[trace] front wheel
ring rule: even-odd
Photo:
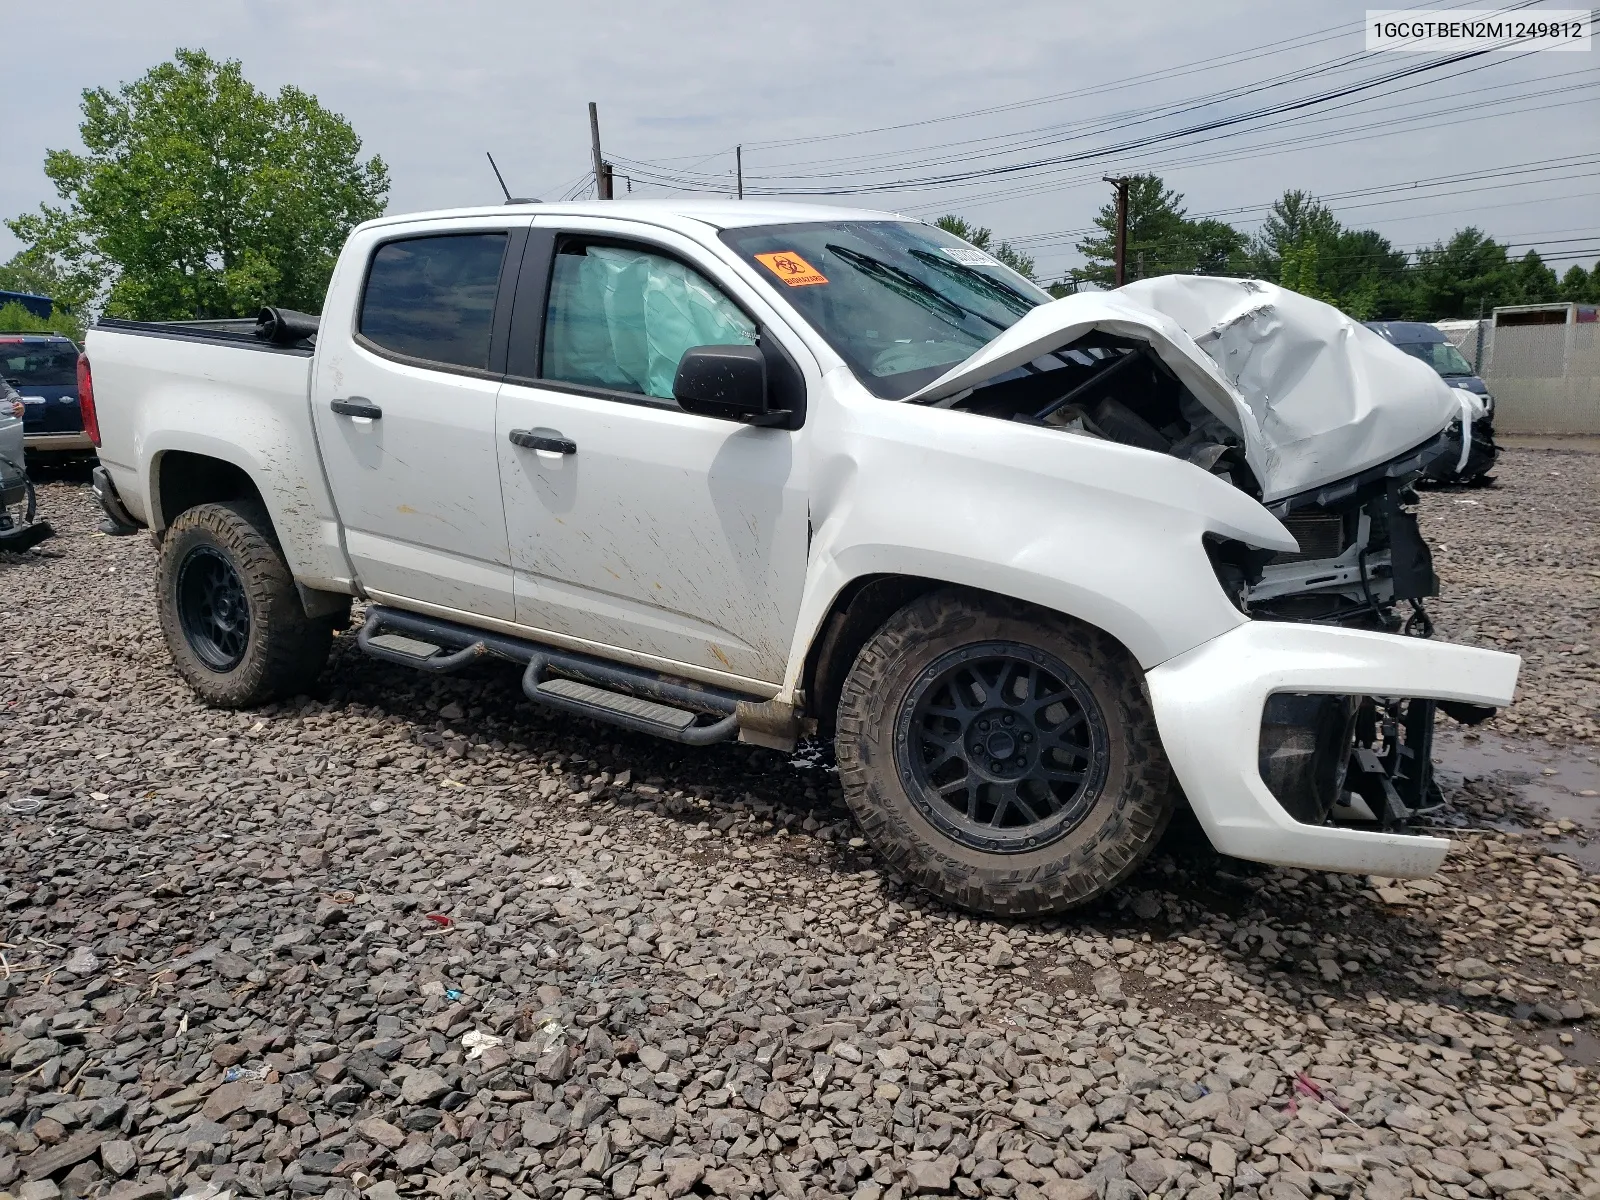
[[[269,517],[259,506],[241,502],[203,504],[180,513],[162,540],[158,563],[159,621],[176,668],[203,701],[212,706],[230,708],[250,707],[308,690],[326,662],[332,639],[331,621],[307,618],[288,565],[273,535]]]
[[[950,904],[983,913],[1018,915],[1065,911],[1099,897],[1128,875],[1152,849],[1171,817],[1175,792],[1137,664],[1113,638],[1069,619],[1013,602],[946,590],[923,597],[895,614],[862,650],[844,683],[837,720],[837,757],[846,799],[872,845],[900,872]]]

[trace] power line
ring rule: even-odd
[[[1312,198],[1324,204],[1392,192],[1410,192],[1460,183],[1470,183],[1570,168],[1600,165],[1600,154],[1564,156],[1472,172],[1465,172],[1408,182],[1379,185],[1340,192],[1319,194]],[[1020,247],[1081,236],[1094,231],[1098,226],[1013,236],[1007,239],[1013,246]],[[1191,220],[1226,217],[1264,210],[1278,201],[1276,200],[1184,215]],[[1439,198],[1482,189],[1466,188],[1450,192],[1409,195],[1373,203],[1388,203]],[[1549,181],[1588,177],[1596,173],[1553,175]],[[1527,186],[1525,181],[1490,185],[1494,187]],[[1368,205],[1345,205],[1346,211]]]
[[[1252,61],[1271,52],[1281,53],[1289,49],[1300,49],[1333,39],[1317,35],[1347,36],[1352,26],[1346,22],[1319,30],[1251,48],[1247,51],[1235,51],[1191,64],[1187,69],[1150,71],[1114,82],[936,117],[869,128],[789,139],[777,139],[744,143],[750,149],[764,149],[846,139],[947,123],[1122,90],[1156,79],[1169,79]],[[1302,42],[1298,47],[1289,43]]]
[[[1119,131],[1197,111],[1283,85],[1336,74],[1375,56],[1361,52],[1247,84],[1139,109],[1099,115],[1052,126],[894,152],[818,160],[790,165],[811,167],[869,161],[879,165],[872,170],[813,171],[787,176],[773,173],[770,165],[758,178],[772,186],[789,179],[810,180],[856,176],[972,162],[1016,152]],[[968,149],[953,155],[900,162],[884,162],[895,157],[1004,141],[989,152],[978,153]],[[685,170],[667,171],[648,161],[630,160],[635,165],[648,168],[684,187],[693,187],[702,182]],[[1071,131],[1072,138],[1061,137]]]
[[[1178,159],[1132,155],[1125,165],[1138,165],[1147,171],[1162,172],[1183,167],[1217,165],[1255,158],[1265,151],[1283,149],[1292,151],[1346,144],[1352,141],[1369,142],[1408,133],[1569,106],[1567,102],[1491,111],[1497,105],[1513,103],[1529,96],[1519,96],[1490,101],[1462,114],[1458,102],[1443,110],[1413,114],[1397,120],[1387,118],[1378,126],[1360,123],[1309,135],[1301,133],[1285,138],[1239,146]],[[910,212],[927,211],[953,203],[973,204],[999,198],[1012,199],[1090,185],[1098,181],[1099,171],[1074,178],[1039,181],[1019,188],[1014,187],[998,192],[976,192],[931,204],[911,205]],[[1536,96],[1600,86],[1599,82],[1532,94]],[[1458,114],[1451,119],[1428,122],[1442,113]],[[1273,132],[1279,125],[1251,132],[1257,134]]]
[[[1123,90],[1154,80],[1164,81],[1253,61],[1270,55],[1276,57],[1289,50],[1305,48],[1361,31],[1363,24],[1345,22],[1318,30],[1215,56],[1175,68],[1163,68],[1105,83],[1029,99],[931,118],[839,133],[745,143],[747,149],[770,148],[843,139],[964,120],[997,113]],[[1501,10],[1508,13],[1529,7],[1538,0],[1519,0]],[[1467,7],[1477,0],[1458,0],[1437,10],[1446,11]],[[1342,57],[1345,62],[1372,56],[1362,51]]]
[[[803,188],[779,186],[789,180],[814,180],[824,178],[858,178],[863,174],[871,175],[987,158],[1060,142],[1062,133],[1075,130],[1079,139],[1193,111],[1294,82],[1341,73],[1377,56],[1363,51],[1256,82],[1123,113],[1103,115],[1022,132],[997,135],[911,149],[787,164],[770,164],[759,174],[753,169],[747,177],[754,183],[762,183],[761,194],[849,194],[891,188],[902,189],[925,181],[896,181],[874,184],[859,184],[852,188]],[[649,171],[652,181],[674,190],[723,190],[726,176],[694,178],[688,170],[674,170],[662,163],[629,159],[634,168]],[[1017,107],[1027,102],[966,113],[839,135],[824,135],[823,139],[795,139],[799,142],[857,135],[911,127]],[[816,171],[788,176],[774,173],[773,166],[807,166],[842,165],[870,160],[875,166],[867,170]],[[966,150],[957,156],[901,161],[905,156],[989,144],[994,148],[981,152]],[[1415,71],[1432,69],[1429,63],[1369,79],[1351,89],[1357,92]],[[1039,103],[1131,85],[1131,80],[1117,85],[1104,85],[1037,99]],[[1217,61],[1243,61],[1259,56],[1243,52],[1220,56]],[[1227,123],[1259,117],[1267,109],[1229,119]],[[1027,170],[1031,164],[1015,164],[994,170]],[[1498,63],[1487,62],[1459,74],[1466,74]],[[1193,72],[1153,72],[1164,77]],[[1163,137],[1178,137],[1190,131],[1179,130]],[[1524,0],[1510,9],[1525,7],[1534,0]],[[1320,103],[1330,97],[1313,98],[1310,103]],[[746,143],[747,148],[763,143]]]
[[[938,175],[832,187],[787,189],[787,195],[856,195],[890,191],[937,189],[981,178],[1009,177],[1067,164],[1101,160],[1138,149],[1238,126],[1244,123],[1289,114],[1418,75],[1438,70],[1490,54],[1490,50],[1473,50],[1415,64],[1311,96],[1276,103],[1231,116],[1082,151],[993,167],[956,171]],[[779,194],[770,190],[747,188],[747,194]]]

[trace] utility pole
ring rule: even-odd
[[[1126,250],[1128,215],[1129,177],[1104,177],[1104,181],[1113,184],[1116,189],[1115,285],[1120,288],[1126,281]]]
[[[737,188],[737,198],[744,199],[742,172],[742,145],[736,145],[736,166]]]
[[[605,200],[612,199],[611,175],[609,167],[602,159],[596,102],[591,101],[588,106],[591,137],[592,160],[598,198]]]

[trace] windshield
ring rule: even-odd
[[[1427,363],[1440,375],[1446,377],[1473,376],[1474,370],[1451,342],[1433,343],[1397,343],[1399,349]]]
[[[48,387],[59,386],[75,386],[78,352],[72,344],[64,342],[42,342],[30,343],[0,339],[0,375],[16,384]]]
[[[720,236],[759,271],[829,343],[870,391],[883,398],[902,399],[972,354],[1032,308],[1050,300],[1048,293],[978,249],[938,228],[913,222],[866,221],[834,223],[809,223],[725,230]]]

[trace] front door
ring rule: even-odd
[[[500,394],[497,440],[516,590],[517,621],[575,643],[620,650],[638,661],[775,684],[782,681],[802,589],[807,549],[807,511],[798,433],[686,413],[672,399],[672,380],[683,351],[700,344],[749,344],[769,335],[705,275],[664,247],[570,234],[556,239],[540,336],[542,354],[535,378],[509,377]]]
[[[340,290],[361,288],[344,307],[358,312],[354,330],[323,329],[318,374],[311,393],[314,420],[328,478],[345,531],[347,551],[363,587],[379,599],[420,601],[443,609],[507,620],[514,617],[513,586],[497,463],[495,410],[500,373],[491,369],[491,341],[503,264],[520,250],[521,232],[469,224],[463,228],[373,243],[364,281],[340,280]]]

